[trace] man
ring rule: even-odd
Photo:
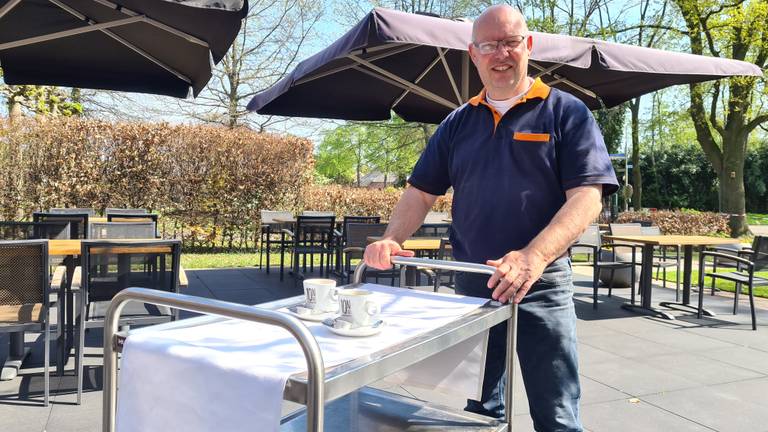
[[[492,277],[466,273],[456,275],[457,293],[519,303],[518,355],[535,429],[541,431],[581,431],[578,402],[580,395],[572,279],[567,249],[601,210],[601,193],[614,193],[618,186],[602,137],[590,111],[577,98],[527,77],[528,58],[534,42],[520,13],[507,5],[490,6],[474,23],[469,52],[485,88],[481,93],[450,114],[437,129],[413,171],[408,187],[396,206],[383,239],[368,246],[364,256],[366,264],[379,269],[391,268],[391,255],[412,256],[413,252],[402,250],[400,244],[418,228],[437,197],[454,187],[451,236],[454,256],[459,261],[478,262],[497,267]],[[468,401],[467,410],[497,417],[504,416],[505,325],[498,325],[490,333],[481,401]]]

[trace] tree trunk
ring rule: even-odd
[[[632,174],[633,192],[632,203],[635,210],[638,211],[642,209],[642,179],[640,165],[640,147],[641,147],[639,139],[639,116],[640,96],[630,103],[631,119],[632,153]]]
[[[744,177],[745,152],[748,134],[732,133],[726,129],[724,135],[723,168],[719,175],[720,187],[721,211],[729,215],[729,227],[731,231],[731,236],[735,238],[749,233],[746,216]]]

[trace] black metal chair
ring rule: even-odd
[[[281,230],[286,224],[276,220],[293,220],[293,214],[289,211],[260,210],[260,214],[261,222],[260,227],[261,231],[260,238],[259,258],[258,267],[261,268],[264,261],[265,265],[265,270],[268,275],[270,271],[270,260],[272,247],[275,246],[282,250],[285,245],[281,244],[284,240]]]
[[[336,263],[335,267],[338,274],[343,276],[344,272],[342,268],[344,267],[343,251],[347,246],[348,242],[347,237],[348,225],[353,224],[379,224],[381,219],[379,216],[344,216],[341,226],[341,231],[337,230],[335,234],[337,242],[336,245]]]
[[[88,226],[90,214],[88,213],[55,213],[35,212],[33,215],[33,222],[59,222],[57,223],[69,222],[70,226],[70,239],[86,239],[88,235]]]
[[[91,208],[50,208],[48,213],[65,214],[81,214],[85,213],[92,217],[96,215],[95,209]]]
[[[335,216],[302,216],[296,217],[296,223],[293,230],[285,228],[281,230],[280,281],[284,276],[284,260],[286,249],[290,248],[292,259],[293,274],[296,280],[301,279],[303,274],[300,269],[306,272],[308,255],[310,259],[310,272],[314,271],[313,255],[320,254],[320,272],[321,276],[330,269],[334,252],[335,238]],[[298,263],[301,257],[302,263]],[[326,261],[328,266],[326,270]]]
[[[118,223],[131,222],[151,222],[155,225],[155,230],[154,237],[159,239],[159,235],[157,231],[158,221],[159,215],[157,214],[136,213],[134,214],[124,213],[116,214],[107,214],[107,222],[114,222]]]
[[[705,277],[710,277],[714,279],[724,279],[735,283],[733,314],[737,315],[739,297],[743,285],[747,285],[751,312],[752,329],[757,331],[753,290],[755,286],[763,286],[768,285],[768,278],[756,276],[755,272],[768,270],[768,236],[755,236],[752,249],[739,252],[737,257],[721,252],[707,251],[701,252],[699,258],[699,287],[700,287],[697,318],[702,318]],[[707,257],[712,257],[713,260],[722,259],[733,261],[737,264],[735,271],[717,273],[705,271]]]
[[[70,222],[28,222],[0,221],[0,239],[7,240],[55,239],[70,239]]]
[[[666,289],[666,269],[670,267],[676,267],[676,301],[679,300],[680,288],[680,245],[673,246],[655,247],[652,262],[652,269],[656,269],[656,279],[658,279],[659,270],[662,270],[662,286]],[[649,235],[661,235],[660,228],[656,226],[644,226],[639,222],[623,223],[619,224],[613,223],[609,223],[609,228],[612,235],[638,236]],[[642,252],[638,252],[637,260],[642,263]],[[621,253],[621,250],[616,250],[616,253]],[[642,249],[642,245],[637,244]]]
[[[580,237],[576,243],[571,246],[570,252],[574,254],[574,248],[583,250],[588,249],[593,257],[593,261],[591,265],[593,268],[593,308],[597,310],[598,302],[598,290],[600,282],[600,275],[601,271],[606,270],[610,272],[608,288],[608,296],[611,296],[614,283],[614,275],[616,270],[623,269],[630,269],[631,304],[635,304],[635,294],[636,290],[635,283],[636,279],[637,253],[639,246],[631,244],[617,243],[603,244],[598,225],[591,223]],[[631,249],[631,261],[619,261],[615,248],[627,248]],[[613,253],[610,261],[603,260],[602,255],[605,249],[612,249]]]
[[[90,224],[90,239],[150,239],[155,238],[156,232],[156,225],[152,222],[94,222]]]
[[[378,223],[349,223],[346,229],[346,246],[343,250],[344,258],[344,263],[342,275],[350,284],[354,269],[352,265],[352,260],[357,260],[362,259],[365,249],[368,244],[368,237],[378,237],[384,235],[388,224]],[[386,270],[378,270],[368,267],[362,280],[373,275],[377,284],[380,278],[389,278],[393,287],[400,276],[400,271],[396,269]]]
[[[88,240],[82,242],[81,251],[82,264],[72,285],[78,287],[78,339],[76,356],[77,384],[77,403],[80,405],[84,378],[83,374],[84,342],[86,329],[104,326],[105,315],[111,299],[120,291],[129,287],[140,287],[172,292],[178,292],[186,286],[186,278],[180,265],[181,240],[150,240],[146,241],[126,240]],[[135,303],[127,305],[119,321],[120,326],[146,325],[166,322],[177,318],[179,312],[165,307]],[[105,263],[110,263],[104,272]]]
[[[0,333],[11,333],[12,352],[20,348],[21,352],[16,354],[24,358],[24,331],[40,331],[44,335],[44,405],[48,407],[50,388],[49,374],[50,352],[50,291],[48,253],[48,240],[18,240],[16,241],[0,241]],[[59,284],[63,273],[57,271]]]

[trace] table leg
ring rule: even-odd
[[[693,245],[685,245],[684,248],[683,284],[683,302],[663,302],[659,305],[669,308],[689,312],[698,312],[698,307],[690,304],[691,288],[692,261],[693,249]],[[702,309],[703,313],[708,316],[716,316],[716,314],[706,309]],[[699,287],[699,295],[703,295],[703,287]]]
[[[664,319],[675,320],[674,316],[668,313],[652,307],[652,281],[653,259],[653,252],[654,246],[649,244],[643,245],[642,262],[640,278],[641,305],[631,304],[623,304],[622,308],[635,312],[657,316]]]
[[[1,372],[0,373],[0,380],[4,381],[13,379],[17,376],[23,362],[26,357],[30,352],[30,348],[24,346],[24,332],[22,331],[10,333],[10,346],[9,353]]]

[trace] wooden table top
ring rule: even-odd
[[[48,247],[49,251],[49,255],[80,255],[81,251],[81,240],[49,240]],[[166,247],[150,247],[134,248],[130,247],[122,248],[118,247],[114,248],[109,248],[111,253],[170,253],[172,248]],[[120,241],[141,243],[155,241],[158,239],[120,239]],[[95,254],[104,251],[94,250]]]
[[[608,240],[612,240],[645,244],[650,245],[668,246],[672,245],[689,246],[717,245],[720,244],[737,244],[741,242],[739,239],[718,237],[706,236],[680,235],[648,235],[644,236],[618,235],[607,235],[602,237]]]
[[[413,237],[406,240],[402,245],[403,249],[412,250],[438,250],[440,246],[440,238],[434,237]],[[371,236],[366,239],[370,243],[381,240],[382,236]]]

